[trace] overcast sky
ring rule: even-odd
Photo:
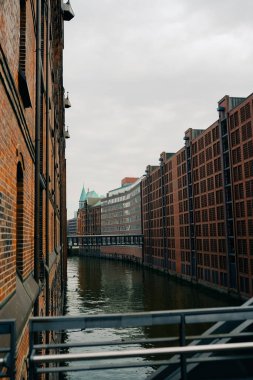
[[[157,164],[161,151],[174,152],[182,147],[184,132],[189,128],[205,129],[217,119],[217,101],[227,94],[231,96],[247,96],[252,92],[253,66],[253,0],[74,0],[70,1],[76,17],[65,24],[64,75],[64,87],[70,94],[72,108],[66,110],[66,121],[71,137],[67,142],[67,193],[68,217],[72,217],[77,208],[82,186],[101,194],[105,194],[110,190],[120,186],[121,179],[128,176],[141,176],[148,164]]]

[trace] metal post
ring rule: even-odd
[[[33,327],[33,323],[31,320],[29,323],[29,344],[30,348],[29,357],[29,380],[37,380],[37,376],[34,361],[30,359],[34,353],[34,336]]]
[[[10,323],[10,352],[11,356],[10,371],[10,378],[11,380],[15,380],[16,366],[16,362],[15,358],[16,354],[16,322],[14,321]]]
[[[180,346],[185,346],[186,342],[185,337],[185,315],[183,314],[181,315],[180,332]],[[185,354],[181,353],[180,355],[181,367],[181,379],[183,380],[187,380],[187,373],[186,362],[186,358]]]

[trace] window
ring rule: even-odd
[[[232,150],[232,160],[234,165],[239,164],[237,163],[241,162],[241,148],[239,147],[237,148]]]
[[[24,210],[24,189],[23,172],[22,167],[20,161],[17,166],[16,199],[16,267],[17,271],[21,276],[23,272],[23,232]]]
[[[200,168],[200,179],[204,178],[206,175],[205,165],[202,165]]]
[[[213,145],[213,156],[215,157],[220,154],[220,143],[219,141]]]
[[[253,175],[253,160],[249,161],[244,164],[244,173],[246,178],[252,177]]]
[[[205,194],[201,196],[201,207],[206,207],[207,205],[207,198],[206,194]]]
[[[213,174],[213,165],[212,161],[208,163],[207,164],[207,174],[208,176]]]
[[[212,159],[212,145],[210,148],[209,146],[206,150],[206,159],[207,161],[211,159]]]
[[[237,224],[237,236],[245,236],[246,234],[246,225],[244,220],[240,221],[238,221]]]
[[[20,0],[20,35],[19,54],[19,68],[25,75],[26,69],[26,0]]]
[[[220,220],[224,219],[224,208],[223,206],[219,206],[218,208],[217,206],[217,220]]]
[[[209,132],[205,135],[205,146],[209,145],[210,143],[211,145],[212,139],[211,131]]]
[[[252,137],[252,133],[251,122],[250,122],[246,123],[246,124],[242,126],[242,141],[244,141]]]
[[[222,204],[223,202],[223,191],[221,190],[217,190],[216,193],[216,203],[218,204]]]
[[[207,188],[209,191],[214,189],[214,182],[213,177],[211,177],[207,179]]]
[[[221,174],[217,174],[216,176],[215,174],[215,187],[218,188],[222,186],[223,184],[222,176]]]
[[[19,53],[19,89],[20,93],[23,103],[24,107],[27,108],[31,107],[31,101],[27,82],[26,73],[26,0],[20,0],[20,30]]]
[[[216,126],[212,131],[212,137],[213,141],[217,140],[219,137],[219,126]]]
[[[240,109],[240,116],[241,122],[243,122],[248,119],[249,119],[251,115],[250,108],[250,104],[248,103]]]
[[[208,204],[209,206],[213,206],[215,203],[215,194],[214,192],[210,192],[209,194],[208,192]]]
[[[219,156],[218,158],[214,160],[214,171],[217,172],[221,170],[221,160]]]
[[[243,155],[245,160],[252,157],[253,155],[253,144],[251,140],[249,141],[243,145]]]
[[[235,198],[236,200],[243,199],[244,197],[244,190],[243,183],[238,183],[240,184],[236,184],[234,187]]]
[[[237,218],[241,218],[245,216],[245,211],[244,202],[237,202],[236,204],[235,202],[235,206],[236,216]]]
[[[247,255],[247,240],[245,239],[238,239],[237,242],[237,246],[238,254],[243,255]]]
[[[237,181],[242,180],[242,166],[240,165],[238,166],[233,168],[234,181]]]
[[[234,131],[231,135],[232,146],[234,147],[234,146],[239,144],[240,142],[240,136],[239,129],[238,129]]]

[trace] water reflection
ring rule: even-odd
[[[160,310],[169,310],[202,307],[217,307],[239,304],[234,300],[188,284],[183,284],[160,273],[141,268],[131,264],[93,258],[77,257],[70,257],[68,261],[68,282],[66,304],[66,315],[86,314],[121,313]],[[154,338],[175,335],[177,327],[157,326],[156,327],[136,328],[116,330],[112,329],[90,330],[67,333],[67,342],[97,341],[134,338]],[[96,372],[74,373],[67,375],[66,379],[76,380],[85,379],[143,379],[154,370],[150,367],[121,370],[107,370]]]

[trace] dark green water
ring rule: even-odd
[[[191,308],[214,307],[230,306],[238,304],[236,301],[214,292],[207,291],[201,287],[197,287],[190,284],[183,284],[160,273],[141,268],[131,264],[93,258],[77,257],[68,258],[68,280],[66,306],[66,315],[77,315],[82,314],[89,315],[109,313],[122,313],[161,310],[170,310]],[[77,331],[68,333],[66,341],[73,342],[111,340],[134,338],[149,338],[169,336],[173,334],[175,327],[167,327],[161,326],[157,327],[123,329],[119,330],[107,329]],[[82,379],[106,379],[114,380],[123,379],[127,380],[144,379],[155,369],[150,367],[144,368],[80,372],[68,374],[65,379],[77,380]]]

